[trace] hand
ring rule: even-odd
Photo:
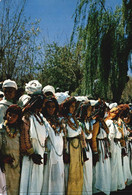
[[[5,168],[3,160],[0,160],[0,168],[3,173],[5,172]]]
[[[99,160],[99,154],[97,153],[93,153],[93,166],[97,165],[96,164]]]
[[[3,159],[3,162],[11,165],[15,159],[10,155],[5,155]]]
[[[127,152],[126,152],[125,148],[122,148],[122,157],[127,156]]]
[[[109,152],[109,156],[111,159],[111,152]]]
[[[4,173],[5,172],[5,168],[3,159],[3,155],[1,151],[0,152],[0,167],[2,172]]]
[[[42,164],[42,160],[41,162],[42,158],[40,154],[35,154],[34,152],[31,156],[30,154],[30,158],[32,158],[33,162],[36,164],[41,165]]]
[[[84,162],[88,160],[90,159],[88,158],[87,157],[87,156],[85,148],[83,148],[83,158]]]

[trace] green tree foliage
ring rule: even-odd
[[[128,36],[128,40],[127,38],[129,46],[128,49],[129,49],[128,51],[129,53],[132,48],[132,1],[130,0],[123,0],[123,8],[122,6],[123,13],[123,17],[124,21],[123,19],[125,29],[126,31],[126,35]]]
[[[38,54],[38,49],[35,41],[37,36],[38,36],[39,30],[38,25],[38,21],[33,22],[35,23],[30,22],[30,20],[25,18],[24,15],[24,11],[26,0],[22,0],[18,1],[14,0],[2,0],[0,3],[0,10],[1,8],[0,17],[0,70],[1,68],[0,75],[0,81],[2,81],[8,78],[17,80],[21,85],[25,82],[26,82],[26,78],[29,79],[34,77],[34,73],[36,69],[35,64],[37,59],[36,58],[37,52]]]
[[[119,102],[122,92],[128,79],[127,74],[128,67],[127,62],[129,53],[127,52],[128,48],[128,37],[125,32],[125,27],[123,21],[123,16],[121,8],[117,7],[115,12],[110,11],[105,9],[105,0],[79,0],[75,13],[74,18],[74,27],[72,36],[70,41],[77,39],[77,44],[81,42],[82,44],[82,49],[84,54],[83,60],[84,58],[83,65],[84,69],[83,90],[84,95],[87,94],[91,94],[96,97],[102,97],[106,99],[109,98],[113,98],[113,100]],[[129,17],[125,17],[127,18],[125,21],[127,25],[130,19]],[[111,90],[113,96],[109,96]],[[128,10],[127,13],[128,16]]]
[[[70,93],[73,92],[79,87],[82,76],[80,64],[80,57],[77,52],[75,47],[73,46],[66,45],[64,46],[58,46],[58,44],[54,42],[51,44],[47,44],[45,49],[44,60],[42,70],[42,75],[40,72],[39,78],[41,78],[40,80],[43,85],[44,86],[48,84],[52,85],[56,88],[59,88],[60,91],[69,91]]]

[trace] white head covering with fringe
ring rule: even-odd
[[[51,92],[54,96],[55,94],[55,88],[53,86],[49,85],[45,86],[42,90],[43,94],[48,93],[46,92]]]
[[[25,89],[26,93],[30,95],[34,93],[41,92],[42,88],[42,84],[37,80],[33,80],[29,81],[27,84],[26,82]]]

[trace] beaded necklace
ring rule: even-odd
[[[92,132],[92,129],[90,121],[87,121],[83,123],[84,125],[84,130],[87,136],[88,135]],[[87,123],[89,122],[89,129],[87,129],[86,124]]]
[[[38,114],[34,114],[35,117],[39,124],[42,125],[44,124],[44,122],[42,118],[39,113]]]
[[[123,126],[123,124],[121,120],[117,120],[119,121],[114,121],[115,125],[116,124],[119,131],[120,133],[121,131],[122,137],[124,137]]]
[[[25,128],[23,129],[25,130],[21,131],[21,136],[20,137],[21,143],[20,141],[21,145],[22,151],[24,147],[24,151],[25,149],[28,150],[32,147],[30,139],[29,126],[29,124],[28,123],[24,121],[25,125],[29,127]]]
[[[46,118],[53,130],[54,130],[55,134],[60,134],[63,128],[62,124],[59,120],[59,119],[54,117],[53,115],[52,117],[48,117]],[[60,154],[57,152],[55,147],[53,143],[51,137],[50,139],[50,135],[49,137],[50,141],[52,146],[53,146],[54,150],[57,155],[57,156],[61,157],[63,154],[63,149],[62,152]],[[60,130],[57,130],[58,129]]]
[[[9,127],[7,123],[7,119],[4,123],[4,125],[6,132],[8,136],[8,137],[13,138],[15,138],[18,133],[18,130],[15,126],[14,128],[12,127],[9,128]]]
[[[55,132],[55,134],[60,134],[63,128],[63,127],[58,118],[52,117],[48,118],[47,117],[47,121],[48,121],[50,125],[53,129]]]
[[[67,122],[71,129],[72,127],[73,130],[77,130],[79,126],[79,124],[76,118],[74,117],[76,116],[72,116],[72,118],[73,118],[75,123],[74,123],[70,120],[71,118],[71,116],[68,116],[67,118]]]
[[[33,117],[33,121],[36,133],[38,142],[39,142],[39,145],[43,148],[45,148],[45,145],[42,145],[40,140],[39,137],[36,125]],[[44,122],[43,120],[43,125],[45,125]]]

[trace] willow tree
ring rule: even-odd
[[[119,101],[123,90],[128,79],[127,76],[127,68],[128,70],[127,61],[128,55],[125,55],[126,48],[127,46],[126,42],[127,39],[125,35],[122,10],[118,6],[115,12],[113,12],[110,10],[106,10],[105,5],[105,0],[79,0],[77,6],[74,17],[74,27],[72,36],[71,40],[77,39],[77,45],[80,41],[82,44],[82,49],[84,54],[83,57],[84,74],[83,85],[83,94],[92,94],[96,97],[102,97],[106,99],[109,98],[109,91],[112,91],[113,101]]]

